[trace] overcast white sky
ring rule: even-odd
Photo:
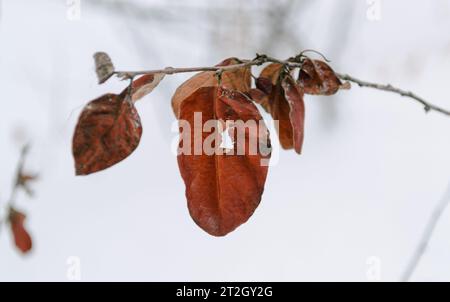
[[[197,227],[187,211],[184,187],[170,144],[176,134],[170,130],[174,119],[170,106],[170,96],[187,75],[168,76],[155,91],[137,104],[145,130],[139,148],[125,161],[103,172],[86,177],[75,177],[71,152],[72,132],[81,109],[86,102],[104,93],[121,91],[125,84],[114,79],[102,86],[97,86],[91,55],[98,50],[108,51],[119,69],[146,69],[174,66],[212,65],[231,55],[250,59],[255,53],[269,50],[271,56],[286,57],[301,51],[297,47],[317,49],[329,56],[335,69],[368,80],[391,83],[414,91],[439,105],[450,108],[449,80],[450,76],[450,1],[381,1],[380,20],[368,20],[366,0],[330,1],[299,1],[286,18],[286,26],[291,32],[274,33],[281,39],[268,43],[272,20],[287,1],[244,1],[200,1],[139,1],[150,13],[136,15],[137,11],[116,9],[107,2],[81,0],[80,20],[69,20],[66,1],[2,0],[0,34],[0,85],[2,93],[0,115],[0,203],[8,196],[19,150],[18,136],[31,138],[34,146],[27,167],[40,173],[42,179],[34,185],[37,196],[32,201],[21,194],[19,204],[28,214],[27,225],[33,235],[35,246],[31,254],[23,258],[13,247],[10,234],[3,228],[0,234],[0,281],[20,280],[67,281],[68,259],[80,259],[81,280],[134,281],[367,281],[368,259],[379,259],[382,281],[398,280],[431,212],[450,180],[450,118],[435,113],[425,114],[419,105],[395,95],[356,87],[331,98],[306,97],[306,138],[302,156],[282,151],[278,164],[270,169],[262,202],[249,221],[223,239],[210,236]],[[448,210],[443,216],[413,280],[450,280],[450,214]],[[268,9],[273,13],[265,18],[258,12]]]

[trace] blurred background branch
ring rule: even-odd
[[[449,183],[446,190],[441,199],[435,207],[426,225],[421,238],[414,250],[408,263],[401,277],[401,281],[404,282],[410,281],[411,278],[415,272],[432,238],[437,225],[440,219],[447,208],[450,201],[450,183]]]

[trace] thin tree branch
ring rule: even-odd
[[[410,98],[423,105],[425,112],[434,111],[450,116],[450,111],[436,105],[430,103],[421,97],[410,91],[402,90],[404,89],[397,88],[389,84],[380,84],[363,81],[346,74],[337,74],[338,77],[343,80],[355,83],[361,87],[366,87],[386,91],[398,94],[402,96]]]
[[[24,168],[25,160],[29,150],[29,145],[27,144],[22,147],[20,156],[19,160],[17,164],[15,176],[12,188],[9,199],[7,201],[5,206],[6,206],[8,212],[7,216],[2,219],[0,219],[0,231],[3,224],[8,222],[8,217],[10,209],[14,207],[15,202],[18,191],[24,185],[22,181],[22,177],[24,176]]]
[[[298,55],[287,60],[281,60],[264,55],[257,55],[253,60],[240,60],[240,63],[231,65],[223,66],[194,67],[182,68],[178,68],[168,67],[163,69],[136,71],[115,71],[109,75],[115,75],[123,79],[131,79],[140,75],[161,73],[169,75],[173,74],[194,72],[213,71],[219,76],[226,71],[253,66],[258,66],[267,63],[277,63],[282,64],[292,69],[297,68],[301,68],[305,57],[302,52]],[[450,116],[450,110],[445,109],[429,102],[412,92],[401,89],[388,84],[380,84],[361,80],[346,74],[335,73],[342,80],[355,83],[361,87],[366,87],[375,89],[394,93],[411,99],[421,104],[426,112],[435,111],[445,115]]]
[[[446,190],[446,191],[439,202],[435,207],[428,221],[423,233],[420,241],[414,251],[414,252],[403,273],[401,279],[402,282],[406,282],[410,280],[416,269],[421,259],[424,254],[431,239],[434,231],[443,213],[444,213],[450,202],[450,182]]]
[[[226,71],[252,66],[256,66],[264,64],[269,62],[282,64],[294,68],[301,67],[301,63],[297,62],[284,60],[280,60],[264,55],[258,55],[255,59],[251,60],[240,60],[242,63],[224,66],[193,67],[185,68],[177,68],[169,67],[162,69],[151,70],[137,71],[115,71],[114,73],[119,77],[129,79],[127,78],[135,77],[140,75],[162,73],[170,75],[180,73],[200,72],[207,71],[214,71],[219,74]]]
[[[15,202],[17,193],[20,187],[22,186],[21,179],[24,174],[24,166],[26,157],[29,151],[29,145],[26,145],[22,147],[22,148],[19,160],[17,166],[16,170],[15,179],[11,193],[8,203],[9,203],[9,206],[13,206]]]

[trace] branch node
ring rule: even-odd
[[[217,78],[219,86],[221,85],[222,75],[224,71],[222,68],[220,69],[219,69],[215,71],[215,75]]]
[[[256,56],[254,60],[253,60],[257,66],[264,64],[268,59],[268,56],[264,54],[260,54],[256,53]]]
[[[171,74],[175,73],[175,68],[171,67],[167,67],[164,69],[166,74]]]
[[[128,80],[134,78],[135,75],[133,73],[129,72],[115,72],[116,76],[121,80],[123,81],[124,80]]]

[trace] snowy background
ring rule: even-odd
[[[169,100],[175,88],[189,75],[169,75],[155,91],[137,104],[143,122],[144,132],[139,148],[126,160],[108,170],[86,177],[75,177],[71,149],[72,131],[84,103],[106,92],[120,92],[126,84],[114,79],[99,87],[96,82],[92,57],[95,51],[108,51],[118,69],[147,69],[212,65],[227,57],[253,58],[256,52],[284,58],[307,48],[318,49],[330,58],[335,69],[368,80],[392,84],[412,90],[439,105],[450,109],[450,1],[382,1],[379,16],[371,16],[372,1],[355,0],[285,1],[200,1],[116,1],[82,0],[78,16],[77,1],[51,0],[0,0],[0,76],[1,98],[0,121],[0,202],[4,203],[9,193],[21,143],[29,139],[34,146],[27,163],[28,170],[40,172],[41,180],[33,185],[37,195],[33,200],[20,194],[18,204],[28,215],[27,226],[35,239],[32,254],[21,256],[14,248],[7,228],[0,231],[0,281],[67,281],[73,258],[80,260],[81,281],[373,281],[370,272],[375,260],[381,281],[398,281],[420,237],[427,220],[450,180],[450,118],[433,112],[425,115],[422,106],[393,94],[355,87],[332,97],[307,97],[306,138],[302,156],[282,151],[278,164],[270,169],[262,202],[249,221],[223,239],[210,236],[197,227],[189,215],[176,159],[169,149],[176,134],[170,130],[174,119]],[[450,211],[446,211],[412,280],[450,281]]]

